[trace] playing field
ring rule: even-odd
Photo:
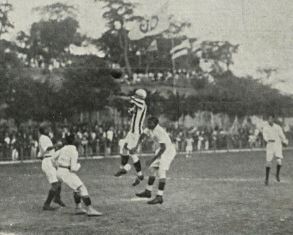
[[[134,201],[135,192],[142,190],[145,182],[134,189],[131,185],[134,176],[133,172],[127,176],[120,178],[112,177],[119,165],[119,159],[88,160],[82,161],[81,178],[88,187],[94,206],[105,213],[104,217],[89,218],[84,215],[74,215],[72,193],[67,187],[63,187],[62,197],[67,205],[67,208],[51,212],[41,210],[49,186],[40,169],[40,163],[30,164],[0,166],[0,183],[1,187],[0,212],[0,234],[127,234],[246,234],[250,235],[271,234],[293,234],[293,152],[285,151],[286,160],[281,174],[283,182],[279,183],[274,181],[275,166],[271,175],[271,184],[266,188],[263,183],[264,169],[264,152],[197,154],[188,159],[181,156],[177,157],[170,170],[163,205],[150,206],[144,201]],[[143,165],[146,158],[143,158]]]

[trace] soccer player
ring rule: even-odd
[[[55,203],[59,204],[60,206],[65,207],[65,204],[62,202],[61,197],[61,183],[58,181],[56,171],[55,160],[53,155],[55,151],[53,150],[56,148],[49,137],[49,129],[44,126],[43,126],[39,128],[40,137],[39,138],[39,152],[38,157],[42,159],[42,165],[41,167],[47,178],[47,179],[51,185],[51,189],[49,190],[48,195],[43,207],[43,210],[52,210],[56,209],[50,206],[50,205],[53,199]]]
[[[268,118],[268,123],[264,126],[263,131],[263,137],[266,143],[266,168],[265,185],[269,185],[269,177],[271,165],[271,163],[274,157],[276,157],[277,164],[276,169],[276,179],[279,183],[280,181],[280,172],[282,164],[283,155],[282,150],[282,144],[287,145],[288,141],[285,136],[282,129],[279,125],[274,122],[274,115],[270,115]]]
[[[93,208],[91,204],[91,199],[89,195],[86,187],[75,172],[79,170],[81,166],[78,162],[78,152],[74,143],[75,139],[74,134],[66,134],[65,141],[65,146],[59,150],[56,154],[57,162],[58,163],[57,176],[59,180],[69,186],[74,192],[74,199],[76,206],[76,214],[81,214],[85,213],[89,216],[100,216],[103,214]],[[86,206],[86,210],[82,209],[81,200]]]
[[[176,155],[176,151],[175,147],[166,131],[159,125],[159,120],[155,117],[150,117],[147,122],[147,127],[144,131],[139,140],[137,147],[143,140],[147,135],[153,139],[158,142],[160,146],[155,155],[151,160],[149,164],[150,168],[151,174],[148,179],[148,184],[145,191],[136,194],[137,197],[147,198],[151,198],[152,191],[153,185],[155,181],[157,174],[159,178],[158,191],[156,197],[152,200],[148,201],[148,204],[163,204],[163,193],[165,188],[166,182],[166,173],[169,169],[170,165],[175,157]]]
[[[193,151],[193,146],[194,140],[190,134],[188,134],[188,136],[186,140],[186,158],[192,157],[191,156],[191,155]]]
[[[121,163],[120,170],[114,175],[117,177],[121,176],[127,173],[131,168],[130,164],[128,162],[130,157],[132,158],[134,167],[137,173],[137,176],[135,180],[132,185],[135,186],[141,182],[144,178],[141,168],[141,163],[136,153],[137,149],[134,152],[134,149],[137,145],[140,135],[142,134],[144,121],[146,114],[147,110],[147,106],[145,102],[147,95],[146,91],[142,89],[135,90],[135,95],[130,97],[130,102],[133,106],[129,109],[129,113],[132,115],[130,129],[126,137],[122,142],[123,146],[120,150],[121,159]],[[129,100],[129,97],[126,98]]]

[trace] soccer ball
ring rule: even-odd
[[[113,64],[112,64],[110,69],[110,73],[112,77],[112,78],[116,79],[120,79],[121,78],[123,74],[123,70],[121,68],[119,64],[115,63]]]

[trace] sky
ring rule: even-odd
[[[240,45],[238,53],[234,57],[235,64],[232,68],[233,72],[238,75],[252,75],[257,76],[256,69],[264,67],[274,67],[279,69],[272,79],[274,86],[285,92],[293,93],[293,4],[293,0],[169,0],[168,12],[175,15],[178,19],[186,19],[190,21],[192,25],[187,34],[190,36],[199,38],[201,40],[226,40]],[[105,29],[105,22],[102,18],[102,4],[93,0],[60,0],[58,1],[74,5],[79,9],[78,19],[80,23],[80,31],[92,37],[99,37]],[[32,23],[38,19],[38,16],[30,11],[35,7],[57,2],[57,0],[8,0],[13,4],[14,10],[11,14],[11,18],[16,28],[10,32],[9,37],[14,38],[17,32],[21,30],[27,31]],[[146,15],[158,10],[167,0],[133,0],[139,4],[138,10]],[[283,84],[278,80],[284,80]]]

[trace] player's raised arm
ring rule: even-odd
[[[133,95],[130,99],[130,103],[134,104],[135,106],[141,109],[143,109],[145,107],[145,103],[139,99],[134,96]]]

